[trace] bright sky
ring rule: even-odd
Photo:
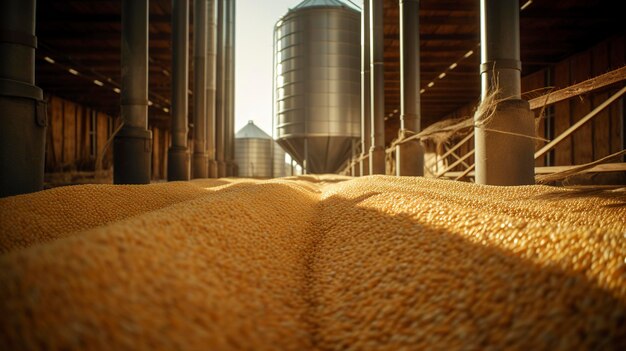
[[[270,135],[272,135],[272,67],[273,27],[281,16],[287,13],[288,9],[297,6],[302,0],[272,0],[268,1],[250,0],[237,0],[236,25],[236,95],[235,99],[236,131],[243,127],[250,120]]]
[[[272,136],[272,64],[273,28],[279,18],[286,14],[289,8],[297,6],[303,0],[237,0],[236,27],[236,93],[235,101],[236,132],[251,120],[268,134]],[[352,0],[360,6],[362,2],[361,0]]]

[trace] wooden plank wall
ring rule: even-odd
[[[625,47],[626,43],[626,36],[622,35],[604,41],[585,51],[565,59],[553,66],[522,77],[522,91],[527,99],[536,97],[540,89],[547,87],[564,88],[626,65]],[[536,162],[536,166],[557,166],[581,164],[593,161],[622,150],[624,146],[624,99],[620,100],[595,118],[592,123],[588,123],[556,147],[549,157],[544,156]],[[583,117],[622,87],[621,86],[585,95],[555,104],[546,109],[542,119],[537,119],[537,136],[550,140],[557,136]],[[475,104],[460,109],[445,118],[454,118],[470,115]],[[473,141],[463,146],[458,153],[460,157],[473,149]],[[543,146],[544,142],[536,142],[537,148]],[[446,161],[450,164],[456,160],[451,157]],[[454,171],[462,171],[465,167],[457,167]],[[536,111],[537,117],[540,111]],[[473,164],[473,158],[469,164]]]
[[[561,144],[555,148],[555,161],[552,165],[558,166],[587,163],[623,149],[623,99],[597,116],[591,123],[587,123]],[[588,50],[575,55],[557,64],[554,68],[554,80],[553,85],[558,89],[572,85],[621,67],[626,64],[625,49],[626,41],[624,35],[600,43]],[[619,87],[585,95],[555,104],[554,111],[555,135],[557,135],[579,120],[617,91]]]
[[[476,109],[474,105],[468,105],[458,110],[448,118],[473,118]],[[474,139],[473,137],[461,146],[455,153],[458,157],[462,157],[474,149]],[[471,156],[461,164],[450,171],[465,171],[469,165],[470,167],[474,162],[474,156]],[[453,156],[449,156],[443,163],[447,165],[451,165],[456,162],[457,162],[457,158]],[[461,136],[453,139],[452,142],[447,145],[450,149],[453,147],[465,137]],[[443,148],[442,152],[444,153],[447,151]]]
[[[119,120],[101,112],[85,107],[81,105],[52,95],[47,95],[48,107],[48,125],[46,139],[46,159],[45,172],[52,173],[93,172],[96,168],[96,162],[105,145],[109,140],[119,125]],[[166,179],[167,162],[166,158],[170,140],[169,131],[162,128],[151,126],[153,134],[153,180]],[[102,161],[102,170],[108,170],[112,169],[112,145],[109,145]]]
[[[522,80],[522,84],[523,98],[529,100],[546,93],[547,79],[548,69],[544,69],[524,77]],[[535,125],[536,135],[543,138],[550,139],[547,135],[546,122],[550,117],[550,110],[536,110],[535,113]],[[546,161],[547,157],[545,156],[535,161],[536,166],[543,166],[547,165]],[[539,141],[535,142],[537,149],[541,148],[545,143]]]

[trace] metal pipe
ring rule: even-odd
[[[41,89],[35,86],[35,52],[37,44],[35,33],[36,0],[2,0],[0,4],[0,197],[10,196],[43,190],[46,117],[46,108]]]
[[[236,0],[231,0],[232,4],[232,10],[231,33],[232,33],[231,40],[231,83],[232,81],[230,93],[231,98],[230,102],[231,106],[230,111],[229,137],[230,143],[230,158],[232,167],[231,176],[238,176],[238,166],[235,160],[235,151],[236,146],[235,137],[235,111],[236,75],[236,49],[235,51],[236,43]]]
[[[521,100],[521,72],[519,18],[519,4],[517,0],[480,0],[481,18],[481,62],[482,95],[483,103],[496,103],[494,112],[486,121],[484,116],[475,116],[476,183],[492,185],[517,185],[534,184],[534,141],[530,137],[534,136],[534,116],[527,101]],[[517,136],[510,133],[523,135]]]
[[[383,5],[383,0],[370,0],[370,34],[371,76],[371,129],[370,166],[370,174],[385,174],[385,159],[384,100],[384,39],[383,24],[384,20]]]
[[[276,48],[277,26],[275,25],[273,30],[272,55],[272,128],[271,132],[272,140],[276,141],[277,132],[276,131],[276,121],[278,108],[277,107],[278,104],[276,100],[276,87],[277,75],[276,77],[277,52]]]
[[[225,0],[218,0],[217,11],[217,39],[216,62],[216,117],[215,124],[216,156],[218,168],[218,177],[222,178],[226,176],[226,166],[224,156],[224,136],[225,98],[224,82],[225,76],[224,68],[225,60],[224,40],[225,30]]]
[[[189,35],[189,0],[173,0],[172,5],[172,57],[173,61],[172,66],[172,116],[171,120],[172,140],[168,155],[168,171],[167,175],[169,181],[182,181],[190,179],[190,157],[188,147],[188,76],[189,72],[188,61]]]
[[[370,74],[370,51],[369,0],[364,0],[361,17],[361,107],[361,161],[359,165],[361,177],[369,174],[369,158],[364,157],[369,153],[371,145],[371,108],[370,99],[371,95]]]
[[[498,92],[497,99],[521,99],[521,70],[519,20],[519,3],[514,0],[497,1],[491,0],[481,0],[480,4],[481,16],[481,70],[482,96],[483,100],[497,85]]]
[[[399,0],[400,18],[400,52],[401,98],[401,126],[400,135],[408,135],[408,133],[416,133],[420,131],[420,57],[419,18],[419,0]],[[402,143],[396,147],[396,176],[424,176],[424,151],[419,140]]]
[[[207,150],[209,161],[209,178],[218,178],[218,165],[216,159],[216,133],[215,129],[216,115],[216,79],[217,39],[217,0],[208,0],[208,28],[207,71],[206,99],[207,107]]]
[[[148,21],[149,11],[148,0],[122,0],[121,68],[121,114],[124,125],[114,138],[114,184],[146,184],[150,182],[151,172],[152,134],[148,127]]]
[[[225,105],[224,136],[225,152],[224,156],[226,165],[226,176],[234,176],[234,91],[235,86],[234,84],[234,51],[235,29],[235,0],[226,0],[226,10],[225,17],[226,21],[225,34],[225,89],[226,102]]]
[[[208,158],[206,142],[207,126],[206,104],[207,58],[207,16],[208,0],[194,0],[194,81],[194,104],[193,108],[194,122],[194,145],[193,168],[193,178],[208,178]]]

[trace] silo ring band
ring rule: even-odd
[[[38,44],[36,36],[24,32],[12,31],[8,30],[0,31],[0,43],[6,43],[22,45],[36,49]]]
[[[495,69],[513,69],[521,71],[522,69],[522,63],[518,60],[503,59],[501,60],[491,61],[484,63],[480,64],[480,70],[481,74],[492,71]]]
[[[43,91],[38,87],[30,84],[8,79],[0,79],[0,97],[7,97],[20,98],[32,100],[35,104],[35,120],[38,126],[43,127],[47,126],[47,117],[46,104],[43,98]]]
[[[4,79],[0,78],[0,96],[14,97],[25,98],[34,100],[39,101],[43,101],[43,94],[42,90],[38,87],[31,84],[9,79]]]

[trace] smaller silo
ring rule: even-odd
[[[272,149],[273,157],[273,172],[272,177],[277,178],[286,177],[287,175],[286,168],[287,164],[285,161],[286,156],[286,152],[275,142],[273,142],[273,151]]]
[[[238,176],[246,178],[262,178],[283,177],[285,175],[278,164],[284,164],[285,153],[281,147],[273,141],[271,136],[266,133],[254,124],[252,120],[248,124],[238,131],[235,137],[236,146],[235,149],[235,160],[238,166]]]

